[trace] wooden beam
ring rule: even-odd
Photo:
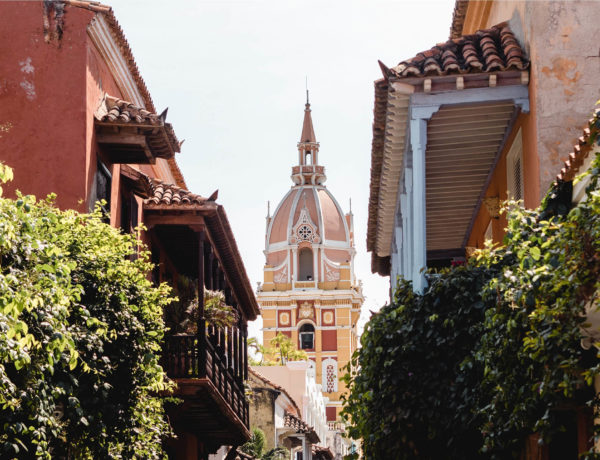
[[[204,229],[204,218],[202,215],[189,213],[181,214],[161,214],[149,213],[145,209],[143,221],[147,227],[152,227],[156,225],[173,225],[196,226],[200,226]]]
[[[506,130],[503,138],[498,147],[498,150],[494,160],[494,163],[482,188],[470,222],[462,244],[463,247],[467,245],[468,240],[473,228],[475,221],[480,209],[483,199],[492,180],[494,172],[500,159],[502,152],[511,133],[518,116],[521,112],[521,108],[519,106],[515,106],[512,116]]]
[[[96,139],[99,144],[115,144],[136,145],[142,147],[147,147],[146,137],[140,134],[124,133],[108,133],[102,132],[96,134]]]

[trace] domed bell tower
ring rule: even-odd
[[[358,343],[357,324],[363,300],[361,284],[354,276],[354,233],[352,212],[344,213],[338,202],[325,186],[326,177],[324,167],[319,164],[319,144],[316,140],[307,92],[302,132],[298,145],[298,164],[291,169],[293,185],[280,202],[272,216],[268,213],[266,220],[264,281],[258,288],[257,296],[263,319],[263,343],[267,343],[280,332],[291,338],[299,349],[306,351],[318,384],[327,398],[327,419],[333,424],[337,423],[342,404],[339,396],[346,391],[345,384],[339,380]]]

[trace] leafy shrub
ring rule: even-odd
[[[0,198],[0,425],[0,458],[159,458],[163,457],[161,442],[170,431],[164,417],[162,399],[158,393],[169,388],[159,361],[163,333],[162,306],[170,301],[167,286],[154,287],[145,275],[152,269],[145,251],[134,258],[139,241],[101,222],[101,213],[81,214],[74,211],[62,211],[53,206],[52,197],[37,203],[34,196],[20,196],[15,200]],[[7,168],[2,167],[0,173],[5,180]]]
[[[598,185],[600,161],[597,157],[587,175],[591,176],[586,200],[569,211],[568,207],[570,184],[558,184],[553,187],[538,210],[524,210],[513,203],[508,206],[509,222],[503,247],[481,250],[463,267],[451,268],[433,276],[423,295],[413,294],[410,283],[400,280],[392,305],[383,308],[367,325],[361,340],[362,346],[353,357],[346,380],[352,386],[343,413],[350,422],[349,435],[362,441],[366,459],[385,458],[392,451],[400,458],[515,458],[522,449],[525,438],[535,432],[546,445],[563,427],[562,408],[583,406],[599,407],[592,382],[600,372],[596,356],[585,352],[580,343],[587,335],[586,315],[597,311],[600,282],[600,192]],[[598,454],[591,452],[585,458],[598,458]]]

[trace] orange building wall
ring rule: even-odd
[[[7,194],[12,197],[16,188],[27,194],[34,194],[41,199],[51,191],[58,192],[57,204],[62,208],[73,208],[85,210],[85,205],[77,203],[86,197],[86,125],[86,90],[85,66],[87,49],[87,36],[86,27],[93,15],[90,11],[77,8],[67,8],[65,15],[65,32],[59,47],[56,41],[47,44],[44,39],[42,2],[0,2],[0,15],[3,19],[3,25],[0,29],[0,123],[0,159],[14,169],[15,180],[6,187]]]
[[[531,208],[536,207],[539,203],[539,186],[538,161],[536,145],[536,131],[535,112],[531,110],[529,114],[520,114],[515,122],[512,130],[506,141],[499,160],[485,195],[487,197],[499,196],[500,202],[507,200],[507,170],[506,161],[507,155],[519,130],[521,130],[521,134],[523,150],[524,203],[526,207]],[[486,229],[491,220],[493,240],[494,243],[501,243],[504,236],[507,223],[506,215],[502,214],[498,219],[492,219],[483,203],[476,218],[466,246],[480,248],[484,246]],[[533,87],[530,86],[530,94]]]

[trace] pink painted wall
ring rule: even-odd
[[[306,389],[306,369],[291,369],[287,366],[253,366],[252,368],[257,372],[272,382],[284,388],[290,395],[295,402],[299,405],[304,414],[304,397]]]

